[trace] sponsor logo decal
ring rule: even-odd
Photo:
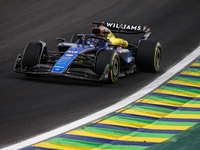
[[[78,51],[68,51],[66,52],[73,53],[78,53]]]
[[[127,60],[128,64],[129,63],[134,59],[131,57],[129,57]]]
[[[120,28],[124,30],[138,30],[136,31],[142,30],[142,26],[134,25],[125,24],[115,23],[106,22],[106,26],[109,28],[114,28],[119,29]]]
[[[123,50],[119,50],[116,52],[121,53],[129,53],[130,51],[126,49],[121,49]]]
[[[74,55],[72,54],[66,54],[67,57],[72,57]]]
[[[53,67],[60,68],[65,68],[62,66],[55,66]]]

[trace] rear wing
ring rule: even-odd
[[[112,31],[113,32],[117,33],[132,34],[139,34],[141,33],[148,34],[152,31],[150,31],[150,27],[141,25],[126,24],[113,22],[93,22],[93,24],[97,25],[95,26],[100,26],[102,25],[106,27]]]
[[[125,24],[113,22],[93,22],[94,25],[98,27],[100,26],[104,26],[108,28],[111,32],[115,33],[119,34],[117,33],[128,34],[141,34],[142,32],[143,36],[139,39],[142,40],[148,40],[146,39],[150,36],[151,32],[150,27],[141,25]]]

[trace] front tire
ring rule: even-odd
[[[30,43],[26,46],[22,55],[22,69],[27,69],[36,65],[39,63],[40,56],[42,51],[42,44],[38,42],[32,42]]]
[[[162,56],[161,45],[159,42],[155,42],[143,40],[139,43],[139,46],[137,50],[136,57],[136,65],[139,70],[139,71],[150,72],[156,72],[160,69],[160,65]]]
[[[115,83],[117,82],[120,70],[120,60],[119,56],[116,52],[107,50],[101,50],[98,55],[97,57],[96,64],[96,73],[101,76],[102,75],[103,75],[105,68],[107,65],[108,63],[110,66],[109,70],[110,69],[108,77],[108,80],[106,80],[110,83]]]

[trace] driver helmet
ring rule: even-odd
[[[88,38],[86,42],[88,46],[89,45],[98,46],[99,40],[100,39],[94,38],[90,37],[92,38]]]

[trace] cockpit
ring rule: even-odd
[[[105,39],[105,38],[93,35],[90,35],[78,34],[76,39],[78,40],[75,42],[76,44],[89,45],[93,45],[95,47],[104,47],[106,46],[108,41]]]

